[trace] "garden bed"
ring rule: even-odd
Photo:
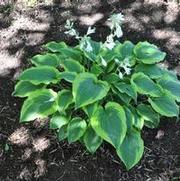
[[[99,1],[68,1],[61,3],[56,1],[48,4],[40,3],[31,8],[18,3],[13,6],[9,6],[1,9],[0,24],[0,44],[1,48],[0,53],[0,161],[1,165],[0,170],[0,180],[4,181],[13,180],[38,180],[45,181],[66,180],[71,181],[86,180],[103,180],[107,181],[128,180],[147,180],[152,181],[157,180],[180,180],[180,124],[173,119],[162,118],[161,124],[159,128],[154,130],[148,129],[143,130],[143,138],[145,141],[145,151],[144,156],[139,164],[127,172],[115,153],[114,149],[109,144],[103,144],[97,152],[93,155],[89,154],[79,143],[69,145],[65,142],[58,142],[53,133],[48,130],[47,120],[41,121],[37,121],[29,125],[21,125],[19,122],[20,109],[22,105],[22,100],[11,96],[18,75],[24,68],[29,66],[28,59],[41,50],[41,45],[52,40],[60,41],[64,40],[71,45],[75,45],[77,41],[63,34],[66,18],[75,20],[77,28],[82,32],[86,30],[88,25],[94,25],[97,29],[98,33],[93,37],[96,40],[103,40],[107,34],[107,29],[105,21],[110,14],[122,11],[126,19],[123,28],[124,35],[122,40],[128,39],[135,43],[146,40],[155,44],[168,54],[164,65],[180,74],[179,62],[180,58],[180,15],[179,6],[175,4],[168,4],[161,0],[154,2],[153,0],[139,1]]]

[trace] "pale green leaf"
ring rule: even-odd
[[[154,98],[149,98],[148,100],[154,110],[160,114],[164,116],[170,117],[177,116],[178,118],[179,114],[179,108],[176,103],[174,99],[166,95],[163,95],[165,96]]]
[[[31,58],[31,62],[36,66],[44,66],[44,65],[55,67],[59,66],[58,56],[57,58],[57,56],[53,54],[47,53],[48,54],[41,55],[37,55]]]
[[[135,130],[130,131],[132,132],[127,133],[127,134],[123,142],[120,147],[116,150],[118,155],[125,165],[128,170],[132,168],[134,166],[139,162],[143,155],[144,149],[144,143],[139,132]]]
[[[145,64],[153,64],[158,62],[163,61],[166,55],[166,53],[161,51],[154,45],[147,42],[140,42],[135,46],[134,51],[134,53],[136,57],[139,61],[144,63]]]
[[[59,80],[59,71],[53,67],[49,66],[43,66],[41,67],[36,67],[30,68],[21,73],[20,78],[19,76],[19,80],[28,81],[29,81],[34,84],[37,85],[42,83],[46,84],[53,83],[57,83]]]
[[[144,73],[140,72],[138,73],[136,73],[132,75],[131,80],[131,84],[135,87],[136,91],[140,93],[141,94],[150,95],[154,97],[157,97],[162,95],[162,91],[160,86],[158,85],[146,75]]]
[[[71,91],[69,90],[65,90],[65,89],[59,92],[58,93],[57,101],[58,107],[59,112],[64,112],[73,101],[73,97]]]
[[[66,117],[61,115],[58,113],[54,115],[53,116],[50,121],[50,129],[59,129],[63,126],[69,123],[67,122],[69,121]]]
[[[62,67],[67,71],[72,72],[80,73],[84,72],[84,68],[78,61],[71,59],[66,59],[61,62],[62,63]]]
[[[86,130],[87,126],[86,121],[81,119],[82,118],[77,118],[79,117],[72,119],[69,123],[67,128],[68,138],[68,142],[70,143],[74,142],[78,140],[82,137]]]
[[[13,93],[13,96],[24,97],[30,96],[28,95],[32,93],[35,91],[43,88],[43,85],[39,84],[40,85],[35,85],[30,82],[26,81],[20,81],[16,84],[15,89]]]
[[[73,83],[73,95],[75,102],[75,107],[78,108],[82,107],[100,100],[106,96],[109,90],[109,84],[108,86],[107,82],[98,80],[96,76],[94,74],[86,73],[80,73],[76,78]]]
[[[103,139],[111,144],[116,148],[118,148],[121,144],[126,134],[127,129],[126,122],[126,116],[123,107],[118,104],[114,102],[110,102],[105,105],[105,109],[104,109],[101,107],[99,107],[97,111],[95,113],[91,118],[91,124],[96,133]]]
[[[57,110],[57,105],[55,99],[56,101],[57,94],[53,91],[49,89],[43,89],[45,90],[41,90],[34,92],[34,94],[30,97],[24,101],[24,103],[22,107],[21,112],[20,120],[21,122],[25,122],[32,121],[37,118],[44,118],[56,112]]]
[[[137,111],[143,118],[144,119],[144,123],[147,127],[151,128],[155,128],[159,125],[160,119],[159,114],[154,111],[150,105],[142,104],[141,104],[137,106]]]
[[[90,153],[94,153],[100,146],[101,145],[103,140],[102,141],[101,136],[100,138],[92,128],[93,127],[89,126],[86,131],[83,137],[83,140],[87,149]]]

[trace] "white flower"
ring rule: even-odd
[[[74,23],[69,20],[66,20],[65,28],[68,29],[72,29],[72,28],[74,24]]]
[[[108,19],[111,23],[110,28],[114,33],[114,36],[117,36],[118,38],[122,37],[123,33],[121,27],[121,25],[124,20],[124,16],[120,13],[116,14],[114,14]]]
[[[119,65],[120,65],[120,62],[116,57],[115,62],[116,63]]]
[[[114,35],[118,37],[119,38],[123,36],[123,32],[122,31],[121,26],[117,25],[119,26],[116,26],[116,31],[115,29]]]
[[[123,73],[122,75],[121,71],[119,71],[118,75],[120,79],[123,79]]]
[[[68,30],[63,33],[67,34],[71,36],[75,36],[76,40],[77,39],[81,38],[79,37],[79,33],[73,28],[74,24],[74,23],[69,20],[67,20],[66,23],[65,28]]]
[[[124,15],[123,15],[120,13],[116,14],[111,15],[109,19],[108,20],[112,23],[110,28],[113,29],[114,29],[114,26],[115,28],[118,24],[120,26],[124,20]]]
[[[107,62],[105,60],[102,56],[100,56],[102,65],[105,67],[107,66]]]
[[[86,47],[85,49],[87,52],[91,52],[93,49],[89,41],[86,41]]]
[[[124,69],[126,74],[129,75],[130,75],[131,71],[131,68],[125,66],[123,67]]]
[[[86,36],[91,34],[95,33],[96,28],[94,28],[88,27],[88,29],[86,35]]]
[[[109,34],[111,35],[107,36],[106,40],[104,44],[105,47],[111,50],[112,49],[114,48],[115,44],[113,36],[113,34]]]

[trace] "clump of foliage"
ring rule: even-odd
[[[65,33],[73,36],[80,41],[76,47],[70,47],[64,42],[50,42],[45,45],[46,51],[42,54],[32,57],[31,61],[34,66],[21,73],[19,80],[15,87],[14,96],[23,97],[27,97],[22,107],[20,121],[24,123],[40,118],[44,118],[50,116],[50,129],[54,130],[59,140],[67,139],[69,143],[79,141],[84,144],[88,151],[93,153],[99,148],[103,141],[110,143],[115,149],[118,155],[128,170],[137,164],[143,155],[144,147],[143,139],[141,137],[141,131],[144,126],[151,128],[156,128],[159,124],[161,116],[174,117],[179,117],[179,108],[176,102],[180,101],[180,83],[176,75],[164,68],[161,68],[157,63],[163,61],[166,54],[158,49],[157,46],[147,42],[139,42],[136,45],[129,41],[122,42],[114,41],[115,37],[122,37],[121,25],[123,18],[121,14],[111,15],[109,20],[111,24],[110,28],[111,32],[104,43],[92,40],[89,35],[96,31],[89,27],[86,35],[82,37],[74,28],[72,23],[68,20],[66,26],[67,30]]]

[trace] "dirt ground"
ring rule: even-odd
[[[111,146],[104,143],[94,155],[89,154],[79,143],[69,145],[65,142],[58,142],[53,133],[48,130],[47,120],[39,121],[26,125],[20,125],[19,120],[20,110],[23,100],[11,96],[17,77],[22,70],[30,64],[28,59],[42,50],[41,45],[51,40],[60,41],[65,41],[72,45],[76,45],[76,41],[64,34],[64,26],[66,19],[71,19],[76,22],[76,26],[82,34],[90,25],[97,27],[97,33],[92,37],[96,40],[104,40],[108,32],[108,29],[105,22],[108,16],[115,12],[122,12],[125,16],[125,21],[123,25],[123,29],[124,35],[121,41],[128,39],[135,43],[146,40],[159,46],[162,50],[167,52],[166,62],[162,65],[174,70],[180,76],[180,6],[175,3],[168,3],[162,0],[74,0],[58,1],[54,1],[40,2],[32,7],[23,6],[22,1],[18,1],[13,5],[0,5],[0,113],[0,181],[38,180],[41,181],[180,181],[180,124],[173,119],[162,118],[161,124],[158,129],[144,129],[142,135],[145,141],[145,150],[144,157],[138,165],[128,172],[125,169]]]

